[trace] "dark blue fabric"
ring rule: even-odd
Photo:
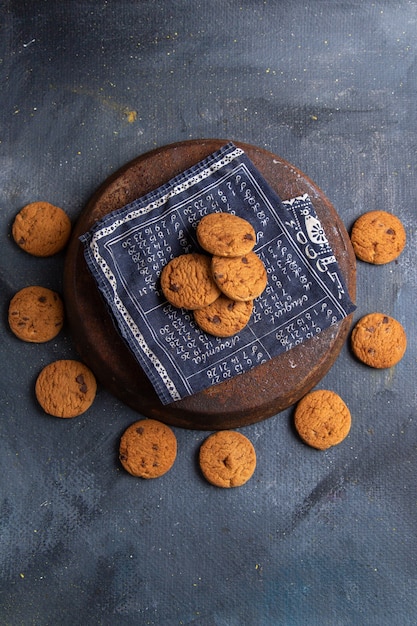
[[[336,260],[309,197],[305,196],[282,202],[242,150],[231,143],[151,193],[106,216],[82,237],[87,262],[126,342],[150,379],[162,402],[169,403],[237,375],[313,337],[354,310]],[[263,294],[255,301],[253,314],[247,327],[237,335],[224,339],[207,335],[196,326],[191,312],[174,308],[164,299],[159,282],[161,270],[174,256],[200,250],[195,234],[197,224],[205,214],[218,211],[232,212],[248,220],[257,232],[256,251],[264,263],[268,274],[268,284]]]

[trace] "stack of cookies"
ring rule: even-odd
[[[185,254],[171,260],[164,268],[161,274],[161,288],[166,298],[173,306],[192,310],[196,322],[203,331],[219,337],[228,337],[241,331],[249,321],[253,308],[253,300],[263,293],[267,283],[267,275],[263,262],[253,250],[256,242],[256,234],[252,226],[248,221],[229,213],[214,213],[206,216],[199,222],[196,232],[199,245],[212,256],[196,253]]]

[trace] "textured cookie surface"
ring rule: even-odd
[[[256,299],[264,290],[267,283],[267,274],[263,263],[254,251],[240,257],[229,258],[216,256],[212,256],[212,270],[214,279],[222,292],[231,299],[239,301],[246,301]]]
[[[324,450],[339,443],[348,435],[351,425],[351,415],[349,409],[339,395],[332,391],[324,390],[316,390],[308,394],[300,400],[295,409],[295,427],[302,440],[308,445],[321,450]]]
[[[166,298],[173,306],[193,310],[204,307],[215,301],[220,294],[220,291],[212,277],[210,257],[196,253],[192,253],[179,256],[171,260],[163,269],[161,273],[161,288]]]
[[[46,202],[35,202],[24,206],[16,216],[12,228],[12,234],[15,241],[23,250],[35,256],[41,257],[45,257],[53,255],[62,250],[67,243],[71,232],[71,223],[69,218],[65,212],[60,208]]]
[[[35,387],[36,398],[46,413],[56,417],[71,418],[84,413],[94,401],[97,387],[95,377],[89,368],[81,362],[74,360],[59,360],[48,365],[41,371],[37,379]]]
[[[239,302],[221,295],[215,302],[208,306],[198,310],[194,311],[194,318],[199,327],[207,333],[220,337],[226,337],[234,335],[243,329],[247,324],[251,316],[253,308],[253,301]]]
[[[40,286],[29,286],[17,292],[10,302],[8,313],[8,319],[9,325],[13,333],[20,339],[27,342],[40,343],[48,341],[56,336],[62,328],[64,319],[64,309],[62,301],[58,294],[51,290]]]
[[[120,462],[126,471],[135,476],[149,479],[159,477],[166,473],[173,465],[177,455],[177,441],[174,433],[168,426],[156,420],[150,419],[144,419],[130,425],[121,437],[119,451]]]
[[[405,331],[403,327],[398,321],[391,317],[381,313],[372,313],[360,319],[352,330],[351,339],[351,343],[352,349],[357,358],[367,365],[376,368],[388,368],[398,363],[404,355],[407,345],[407,340]]]
[[[229,257],[241,256],[250,252],[253,248],[256,242],[256,234],[254,229],[250,223],[244,219],[229,213],[212,213],[202,218],[197,227],[196,235],[201,246],[207,251],[214,255]]]
[[[374,264],[383,264],[392,261],[398,257],[404,248],[406,241],[406,232],[401,222],[396,216],[384,211],[371,211],[364,214],[356,220],[353,226],[351,234],[351,241],[356,257],[363,261]]]
[[[216,486],[225,488],[241,486],[249,480],[255,471],[256,465],[256,455],[255,450],[250,440],[240,433],[235,431],[218,431],[207,438],[200,447],[199,458],[200,467],[203,474],[207,481]]]

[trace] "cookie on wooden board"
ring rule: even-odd
[[[399,219],[394,215],[384,211],[378,210],[367,212],[358,218],[352,227],[351,236],[352,246],[356,255],[361,260],[373,264],[384,264],[395,260],[400,254],[404,248],[406,243],[406,233],[403,225]]]
[[[64,308],[63,303],[59,295],[55,292],[47,288],[40,286],[29,286],[17,292],[10,302],[8,312],[8,320],[10,328],[15,335],[21,340],[34,343],[42,343],[50,340],[56,336],[62,328],[64,320]]]
[[[256,232],[250,223],[246,220],[230,213],[219,212],[209,214],[203,217],[198,224],[196,232],[198,241],[202,248],[214,255],[229,257],[234,257],[241,256],[250,252],[256,244]]]
[[[405,353],[407,345],[407,340],[406,333],[400,322],[393,318],[382,313],[377,312],[366,315],[357,322],[352,331],[351,336],[351,345],[353,352],[358,359],[370,367],[381,369],[391,367],[397,364],[403,357]]]
[[[217,256],[212,256],[212,271],[214,279],[220,290],[228,297],[233,300],[240,301],[246,301],[255,299],[263,292],[267,284],[267,275],[265,267],[262,261],[254,251],[243,256],[230,258]]]
[[[220,294],[220,290],[213,279],[211,268],[211,258],[206,255],[194,253],[180,255],[171,260],[163,269],[161,273],[161,288],[167,300],[175,307],[195,310],[207,306],[216,300]]]
[[[333,391],[325,390],[316,390],[309,393],[299,401],[296,407],[294,417],[296,430],[303,441],[308,445],[317,449],[324,450],[340,443],[348,435],[351,425],[351,415],[348,408],[340,396]]]
[[[63,249],[66,245],[69,239],[71,231],[71,222],[64,210],[47,202],[38,201],[29,204],[22,208],[16,216],[12,228],[12,234],[17,245],[28,253],[38,257],[46,257],[54,255]]]
[[[122,435],[119,447],[119,455],[120,461],[125,470],[134,476],[148,479],[160,477],[171,469],[175,461],[177,453],[177,441],[174,432],[166,425],[156,420],[150,419],[144,419],[131,424]]]
[[[253,307],[253,301],[238,302],[222,295],[209,306],[208,306],[193,312],[194,318],[199,327],[206,333],[219,337],[229,337],[241,331],[248,323],[252,313]]]
[[[35,386],[35,392],[37,400],[46,413],[53,416],[63,418],[71,418],[82,414],[91,406],[95,398],[97,386],[95,376],[85,364],[75,360],[58,360],[44,367],[37,378]]]
[[[248,438],[236,431],[224,430],[226,431],[218,431],[210,436],[202,443],[199,453],[199,463],[202,472],[207,481],[216,486],[226,488],[242,486],[252,477],[256,467],[256,453],[253,445]]]

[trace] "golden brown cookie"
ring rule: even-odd
[[[160,477],[172,467],[176,458],[177,450],[177,440],[172,430],[166,425],[156,420],[150,419],[144,419],[131,424],[126,430],[120,439],[119,454],[120,462],[126,471],[133,475],[147,479]]]
[[[229,337],[241,331],[247,324],[251,316],[253,308],[253,301],[238,302],[222,295],[213,303],[203,309],[195,310],[193,314],[195,321],[202,330],[209,334],[220,337]]]
[[[338,444],[348,435],[351,425],[351,415],[349,409],[339,395],[332,391],[324,390],[316,390],[308,394],[298,402],[295,411],[295,426],[298,433],[303,441],[310,446],[322,450]]]
[[[56,417],[71,418],[84,413],[92,404],[95,398],[97,385],[95,377],[89,368],[81,362],[74,360],[60,360],[51,363],[42,370],[37,379],[35,387],[36,398],[46,413]]]
[[[381,313],[372,313],[365,316],[356,323],[351,335],[351,343],[352,349],[357,358],[367,365],[376,368],[388,368],[398,363],[404,355],[407,345],[407,340],[405,331],[403,327],[398,321],[393,318]]]
[[[17,292],[10,302],[8,313],[8,320],[10,328],[15,335],[20,339],[27,342],[40,343],[48,341],[56,336],[62,328],[64,320],[64,308],[63,303],[58,294],[51,290],[40,286],[29,286]]]
[[[231,257],[243,256],[252,250],[256,242],[256,234],[254,229],[250,223],[244,219],[232,214],[223,212],[209,214],[203,217],[198,224],[196,232],[198,241],[204,249],[214,255],[220,256]]]
[[[209,436],[200,447],[199,458],[200,467],[203,474],[207,481],[216,486],[225,488],[242,486],[250,479],[254,472],[256,467],[256,455],[255,450],[250,440],[239,432],[226,430],[228,431],[219,431]]]
[[[40,257],[45,257],[53,255],[62,250],[67,243],[71,232],[71,223],[69,217],[62,209],[47,202],[34,202],[22,208],[20,212],[16,215],[12,228],[12,234],[15,241],[21,248],[30,254]]]
[[[384,211],[377,210],[368,212],[359,217],[354,224],[351,233],[351,241],[356,257],[363,261],[374,264],[385,264],[397,258],[405,247],[406,239],[406,232],[400,220],[394,215]]]
[[[263,292],[267,284],[267,274],[264,265],[262,261],[255,252],[251,252],[241,257],[235,257],[231,258],[215,256],[212,257],[212,270],[214,279],[221,291],[228,297],[233,300],[240,301],[246,301],[255,299]]]
[[[161,284],[162,290],[167,300],[175,307],[195,310],[207,306],[216,300],[220,294],[220,291],[212,277],[211,268],[211,259],[206,255],[195,253],[181,255],[171,260],[163,269],[161,275]]]

